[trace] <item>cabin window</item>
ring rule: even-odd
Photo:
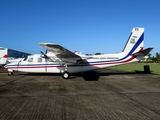
[[[37,61],[38,62],[42,62],[42,58],[38,58]]]
[[[29,58],[28,61],[29,62],[33,62],[33,58]]]

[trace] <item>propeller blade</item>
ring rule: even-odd
[[[47,54],[47,50],[46,49],[46,54],[43,54],[45,53],[41,51],[41,53],[45,58],[50,60],[50,61],[54,62],[51,58],[46,55]]]
[[[44,55],[44,54],[41,50],[41,54]]]
[[[41,54],[46,58],[50,58],[45,54],[43,54],[45,53],[41,51]]]

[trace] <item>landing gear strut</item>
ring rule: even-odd
[[[62,74],[62,78],[67,79],[70,77],[70,74],[67,70],[68,66],[66,62],[64,66],[64,68],[65,66],[64,71]]]

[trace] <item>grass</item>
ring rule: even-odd
[[[160,77],[160,63],[132,63],[128,64],[117,66],[110,67],[110,69],[116,70],[120,70],[130,72],[140,71],[144,71],[144,67],[145,65],[149,65],[151,73],[157,75],[159,75]]]

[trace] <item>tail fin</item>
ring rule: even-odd
[[[5,65],[7,63],[8,55],[4,55],[1,59],[0,57],[0,66]]]
[[[125,46],[122,52],[123,52],[128,55],[130,55],[143,50],[144,44],[144,28],[133,28],[131,33]]]

